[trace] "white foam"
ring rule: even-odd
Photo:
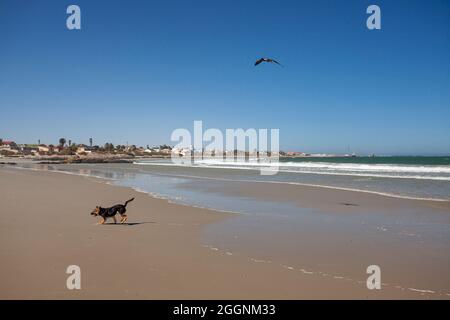
[[[425,166],[411,165],[373,164],[359,164],[355,163],[351,164],[316,162],[276,162],[268,163],[220,161],[216,160],[199,160],[192,164],[181,164],[168,162],[164,163],[160,162],[134,162],[134,164],[141,165],[166,166],[184,167],[189,166],[197,168],[223,169],[246,170],[260,170],[263,168],[269,168],[287,173],[294,173],[349,176],[385,178],[406,179],[433,180],[442,181],[450,181],[450,166],[437,166],[429,165]]]
[[[250,260],[256,263],[271,263],[271,261],[267,260],[263,260],[252,258],[250,258]]]
[[[324,188],[328,189],[349,191],[366,193],[379,195],[388,197],[415,200],[423,200],[441,202],[446,202],[450,200],[448,199],[419,197],[410,196],[367,190],[352,188],[340,187],[306,183],[281,181],[259,180],[235,179],[219,178],[196,176],[195,175],[158,173],[151,172],[152,175],[180,177],[198,179],[221,181],[239,182],[260,183],[266,183],[285,184],[303,186]],[[98,178],[98,179],[110,181],[118,180],[120,179],[107,178],[102,176],[98,176],[90,174],[70,172],[61,170],[52,170],[18,166],[13,168],[19,169],[37,171],[47,171],[73,175]],[[207,207],[198,206],[190,204],[189,205],[179,201],[178,204],[190,206],[219,212],[230,213],[242,213],[240,212],[223,210]],[[170,198],[154,193],[133,187],[130,187],[138,192],[146,193],[153,197],[167,200],[171,203]],[[169,163],[157,163],[143,162],[134,164],[149,165],[155,164],[158,165],[181,166],[180,165]]]
[[[435,291],[422,289],[408,288],[411,292],[412,291],[423,293],[434,293],[432,294],[436,293]]]
[[[216,181],[242,182],[255,183],[264,183],[283,184],[303,186],[338,190],[367,193],[379,195],[394,198],[414,200],[423,200],[441,202],[446,202],[450,200],[448,199],[434,198],[416,197],[382,192],[352,188],[332,186],[317,184],[294,182],[282,181],[260,180],[239,179],[235,179],[210,177],[198,176],[194,175],[182,174],[158,173],[152,172],[149,174],[155,175],[166,176],[170,176],[195,179],[200,179]]]
[[[314,272],[305,270],[306,269],[300,269],[300,271],[304,274],[314,274]],[[325,274],[321,274],[324,276],[328,276],[328,275],[324,273]]]

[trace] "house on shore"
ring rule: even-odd
[[[14,141],[2,140],[2,142],[0,144],[0,154],[3,155],[12,155],[17,154],[19,153],[19,149],[17,145]]]
[[[40,144],[37,146],[39,154],[41,155],[45,155],[49,154],[50,150],[50,149],[47,145],[43,144]]]
[[[15,149],[17,148],[17,144],[13,141],[6,140],[2,140],[1,144],[0,145],[0,149],[11,150],[11,149]]]

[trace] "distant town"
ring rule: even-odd
[[[7,157],[20,157],[57,158],[116,158],[124,158],[143,157],[147,156],[152,157],[169,157],[172,151],[172,147],[167,145],[139,147],[135,145],[114,145],[111,143],[107,143],[102,146],[93,144],[93,138],[89,139],[89,144],[78,144],[64,138],[60,138],[57,144],[44,144],[39,141],[35,144],[19,144],[11,140],[0,139],[0,156]]]
[[[44,160],[55,161],[59,160],[67,162],[105,162],[130,159],[138,157],[159,158],[168,158],[175,154],[181,157],[191,154],[192,148],[184,148],[178,149],[165,144],[151,147],[148,144],[146,147],[133,145],[115,145],[111,143],[106,143],[102,146],[94,145],[91,137],[88,144],[78,144],[64,138],[60,138],[57,144],[43,144],[38,140],[36,144],[19,144],[11,140],[5,140],[0,138],[0,157],[29,158]],[[259,151],[249,152],[234,150],[228,151],[208,150],[204,150],[200,152],[202,156],[209,157],[214,157],[219,155],[235,157],[259,157]],[[350,155],[311,154],[302,152],[291,151],[287,152],[281,151],[277,154],[268,152],[268,156],[293,157],[318,157],[341,156],[355,156],[354,154]]]

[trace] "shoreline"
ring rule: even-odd
[[[0,297],[7,299],[49,299],[53,298],[84,299],[88,298],[101,299],[258,299],[379,299],[392,298],[396,299],[449,298],[448,294],[429,293],[420,286],[403,289],[387,286],[377,292],[366,290],[363,275],[350,274],[354,281],[325,276],[321,274],[309,274],[310,270],[260,260],[258,256],[226,251],[204,239],[203,230],[237,220],[236,215],[172,203],[164,199],[157,199],[146,193],[146,197],[131,188],[107,184],[106,180],[72,174],[62,175],[57,172],[34,171],[0,167],[0,193],[7,197],[1,202],[2,212],[9,214],[2,217],[2,231],[1,260],[7,262],[1,265]],[[111,205],[131,196],[137,196],[138,202],[134,201],[129,208],[129,222],[138,224],[124,226],[116,225],[94,226],[94,219],[88,214],[96,204]],[[84,288],[78,292],[66,290],[64,263],[80,263],[88,275]],[[15,278],[8,277],[12,273],[16,274]],[[220,236],[213,236],[220,242]]]
[[[342,195],[342,198],[354,198],[356,195],[361,194],[362,199],[378,199],[382,202],[384,198],[390,202],[406,203],[410,205],[416,205],[429,207],[450,212],[450,200],[427,198],[417,198],[383,193],[367,190],[362,190],[342,187],[338,187],[291,182],[273,181],[235,180],[223,178],[202,177],[189,175],[177,175],[177,177],[182,177],[191,178],[195,180],[206,180],[221,181],[232,184],[240,184],[247,187],[240,188],[239,193],[255,196],[260,195],[265,183],[279,185],[280,189],[271,189],[279,196],[283,193],[276,191],[294,189],[300,189],[304,194],[304,191],[311,193],[319,192],[323,194],[336,193]],[[241,214],[241,212],[198,206],[190,204],[177,202],[176,200],[149,192],[135,187],[128,187],[135,191],[158,199],[162,199],[174,204],[195,208],[204,209],[220,213]],[[71,172],[64,170],[55,170],[24,167],[20,166],[13,166],[12,169],[23,170],[28,170],[42,172],[51,172],[83,177],[98,179],[113,186],[121,186],[112,184],[116,179]],[[320,209],[324,209],[323,203],[306,204],[306,207],[314,207]],[[269,199],[278,200],[280,199],[266,192],[261,199]],[[152,172],[150,174],[170,177],[170,174],[160,174]],[[247,192],[252,189],[257,190],[255,193]],[[292,201],[292,199],[286,198],[282,199]],[[220,191],[226,193],[225,189]],[[261,184],[261,189],[257,186]],[[339,208],[332,208],[335,210]]]
[[[242,179],[236,180],[222,178],[204,177],[188,175],[174,175],[177,177],[181,177],[197,179],[224,181],[246,183],[264,183],[290,186],[295,186],[311,188],[320,188],[348,192],[352,192],[397,199],[434,203],[438,203],[438,206],[441,207],[450,209],[450,199],[433,198],[429,198],[409,196],[361,189],[316,184],[284,181],[275,181],[267,180],[263,181]],[[121,162],[100,162],[92,163],[88,162],[82,163],[74,162],[70,163],[46,162],[44,163],[31,161],[28,159],[21,159],[25,161],[17,162],[0,162],[0,169],[2,165],[4,166],[12,165],[19,169],[25,169],[46,171],[59,172],[64,173],[64,170],[47,170],[35,169],[27,167],[21,167],[20,164],[49,165],[54,165],[63,164],[67,165],[88,164],[94,164],[123,163]],[[212,166],[208,167],[202,167],[202,169],[220,169],[223,167],[217,167]],[[134,160],[130,162],[122,162],[136,165],[146,165],[142,163],[136,163]],[[152,172],[150,174],[164,176],[173,176],[169,174],[163,174]],[[88,176],[88,175],[66,172],[70,174],[84,176]],[[107,180],[109,178],[97,177],[96,178]],[[166,164],[151,164],[154,165],[160,165],[164,166]],[[244,170],[230,167],[229,169]],[[155,158],[153,159],[160,160],[165,158]],[[312,174],[320,174],[318,173],[309,173]],[[329,175],[334,175],[330,173]]]

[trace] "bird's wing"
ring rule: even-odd
[[[273,62],[281,66],[284,66],[281,64],[277,61],[273,59],[271,59],[271,62]]]
[[[264,61],[264,58],[261,58],[257,60],[254,65],[256,66],[257,65]]]

